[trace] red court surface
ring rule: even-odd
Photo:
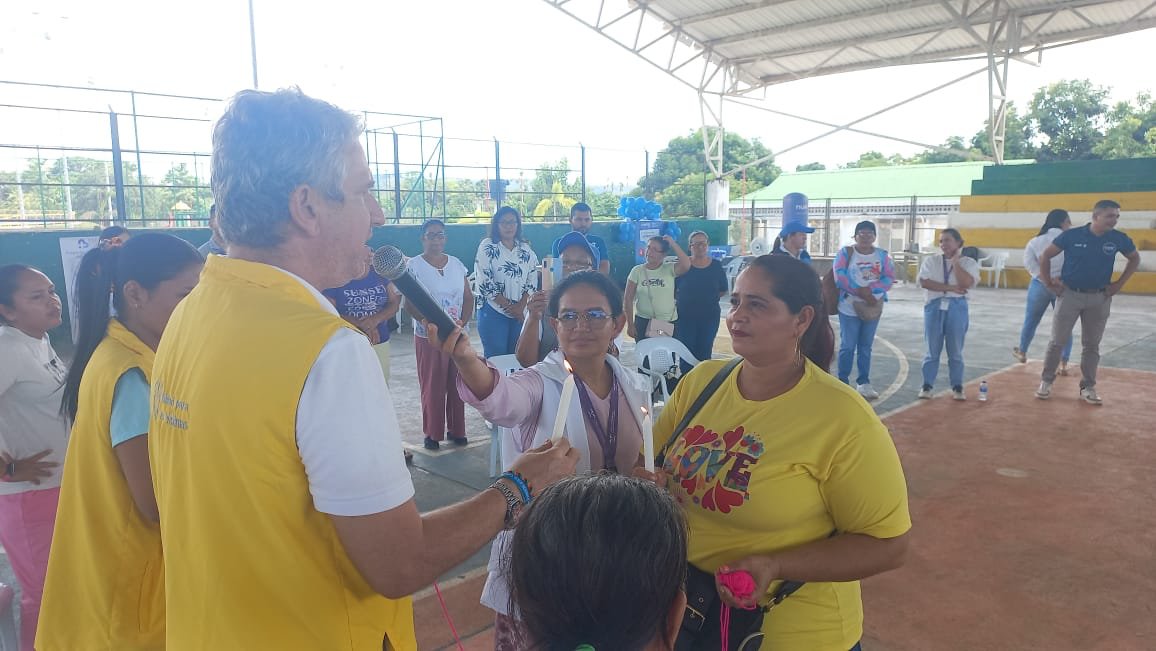
[[[943,395],[885,417],[901,454],[908,481],[914,525],[910,557],[903,569],[864,581],[866,631],[863,646],[866,651],[1156,650],[1156,373],[1101,368],[1098,388],[1106,404],[1097,408],[1077,400],[1078,377],[1057,378],[1051,401],[1035,400],[1040,364],[1015,366],[988,377],[990,400],[978,403],[976,385],[968,385],[969,402],[956,402]],[[475,603],[481,587],[481,576],[449,588],[450,607],[468,650],[493,648],[488,612]],[[434,596],[417,602],[417,625],[422,649],[455,648]]]
[[[914,524],[911,555],[903,569],[865,581],[866,649],[899,650],[1156,649],[1156,414],[1156,373],[1101,368],[1097,387],[1106,404],[1098,408],[1077,400],[1078,377],[1057,378],[1051,401],[1035,400],[1040,364],[1013,367],[988,378],[992,398],[986,403],[975,401],[975,385],[967,387],[971,400],[962,404],[941,396],[885,418],[899,449],[907,476]]]

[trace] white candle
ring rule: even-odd
[[[642,429],[644,449],[644,466],[646,471],[652,473],[655,471],[655,455],[653,429],[653,424],[652,419],[646,407],[641,407],[644,417],[642,423]]]
[[[576,387],[572,369],[567,360],[563,362],[568,374],[566,380],[564,381],[559,404],[555,419],[551,442],[556,443],[563,438],[571,401]]]

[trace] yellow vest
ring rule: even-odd
[[[345,322],[322,308],[311,291],[283,272],[268,265],[210,255],[197,288],[176,308],[157,352],[151,395],[150,452],[165,551],[168,619],[167,642],[169,651],[212,651],[237,649],[318,650],[380,650],[387,635],[393,649],[416,650],[411,600],[387,600],[368,585],[348,557],[328,516],[315,509],[295,437],[298,400],[308,374],[324,344]]]
[[[107,336],[98,345],[84,371],[79,391],[78,410],[66,455],[60,497],[35,646],[40,651],[115,651],[164,649],[165,627],[163,562],[159,529],[141,517],[126,483],[110,437],[111,409],[116,382],[124,372],[137,367],[149,378],[155,353],[114,318],[109,324]]]

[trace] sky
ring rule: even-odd
[[[529,167],[565,156],[576,167],[579,142],[587,146],[588,183],[632,182],[644,172],[646,149],[654,156],[670,139],[700,127],[698,100],[689,88],[541,0],[302,1],[254,0],[259,84],[263,90],[297,84],[306,92],[348,108],[442,117],[448,165],[487,165],[492,159],[494,137],[502,141],[503,168]],[[179,3],[168,0],[8,0],[0,10],[0,79],[223,98],[253,84],[246,0],[203,0]],[[838,123],[846,122],[979,68],[975,61],[891,68],[797,81],[770,88],[763,105]],[[1156,31],[1150,30],[1045,52],[1040,68],[1013,62],[1009,82],[1010,98],[1023,108],[1040,86],[1067,78],[1086,78],[1113,89],[1111,100],[1131,99],[1141,90],[1156,90],[1156,78],[1142,62],[1156,60]],[[940,143],[953,134],[970,138],[987,118],[987,79],[981,74],[858,126],[924,143]],[[9,110],[0,112],[0,144],[107,146],[107,117]],[[822,132],[825,128],[730,104],[723,114],[727,129],[780,151]],[[922,148],[843,132],[782,155],[776,162],[787,171],[812,160],[834,167],[870,150],[909,155]],[[39,91],[0,84],[0,102],[128,111],[126,98],[107,94]],[[153,121],[141,127],[143,147],[208,150],[209,122]],[[139,111],[215,118],[220,105],[141,100]],[[513,144],[542,142],[556,147]]]

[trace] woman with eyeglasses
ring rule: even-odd
[[[456,387],[457,370],[449,355],[441,351],[435,341],[428,338],[426,329],[422,323],[424,317],[408,300],[403,304],[414,320],[414,343],[420,391],[425,449],[438,450],[447,436],[454,445],[463,446],[467,444],[464,404],[458,394]],[[423,223],[421,238],[423,254],[408,260],[406,267],[450,317],[468,324],[474,309],[474,298],[464,265],[458,258],[445,253],[446,229],[443,220],[431,219]]]
[[[721,318],[720,299],[728,292],[729,284],[721,263],[710,256],[708,235],[702,231],[695,231],[689,235],[690,267],[685,274],[676,278],[676,305],[683,307],[675,329],[675,337],[684,343],[695,358],[701,361],[711,359],[714,342],[720,326]]]
[[[449,336],[441,349],[452,356],[458,370],[457,387],[465,402],[475,407],[489,421],[512,430],[502,441],[503,459],[510,463],[526,450],[542,445],[551,438],[569,366],[573,373],[576,388],[565,417],[564,435],[580,455],[576,473],[604,471],[630,473],[641,461],[643,407],[649,408],[648,385],[640,375],[626,369],[606,350],[625,324],[621,295],[612,280],[597,271],[579,271],[563,279],[552,292],[547,310],[560,347],[539,364],[505,377],[479,357],[459,329]],[[510,531],[500,533],[491,551],[490,573],[482,593],[482,603],[496,612],[496,649],[518,649],[518,624],[509,614],[509,590],[502,568],[508,561],[506,550]],[[428,325],[431,341],[436,335],[436,326]]]
[[[497,210],[491,221],[489,237],[483,239],[478,247],[475,263],[475,272],[478,291],[485,300],[478,315],[478,332],[486,358],[515,353],[516,345],[524,321],[527,304],[536,287],[538,259],[529,244],[523,237],[521,215],[514,207],[505,206]]]

